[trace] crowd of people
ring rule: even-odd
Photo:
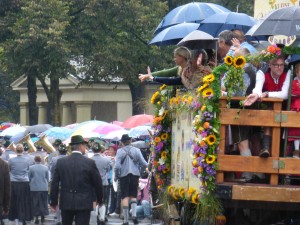
[[[142,198],[137,198],[139,191],[147,189],[148,181],[147,177],[140,180],[141,171],[148,167],[149,145],[144,141],[144,148],[137,148],[132,145],[132,139],[127,135],[123,135],[120,142],[106,142],[97,138],[91,138],[87,143],[80,134],[72,137],[68,147],[58,139],[53,142],[54,152],[48,152],[41,146],[37,146],[36,151],[29,153],[28,143],[20,143],[15,146],[8,141],[3,141],[0,152],[0,213],[1,225],[4,224],[4,219],[12,220],[16,224],[26,224],[32,220],[36,224],[43,223],[49,214],[49,209],[55,214],[56,224],[72,225],[74,221],[78,225],[88,225],[92,220],[98,225],[104,225],[107,221],[109,216],[118,216],[124,219],[124,225],[129,225],[129,218],[133,220],[134,224],[138,224],[140,219],[151,217],[148,195],[144,194]]]

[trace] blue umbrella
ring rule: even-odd
[[[215,37],[218,37],[219,33],[225,30],[229,30],[236,29],[242,30],[245,34],[256,22],[256,21],[253,17],[246,15],[248,14],[241,13],[229,12],[225,12],[223,13],[215,14],[207,18],[201,22],[199,28],[197,29],[205,32]]]
[[[178,7],[172,10],[165,16],[156,29],[154,33],[156,34],[168,27],[178,24],[186,22],[191,22],[198,23],[210,16],[217,13],[227,12],[231,11],[222,6],[215,4],[211,3],[193,2],[192,2]]]
[[[64,127],[53,127],[49,129],[42,133],[48,136],[46,137],[51,137],[53,139],[61,139],[62,141],[65,140],[71,136],[71,135],[74,131],[71,129]]]
[[[154,37],[149,43],[149,44],[161,46],[162,45],[175,45],[183,38],[190,33],[195,30],[199,27],[199,24],[195,23],[182,23],[167,28],[163,30]]]
[[[300,55],[298,54],[293,54],[292,56],[291,54],[290,62],[289,63],[294,65],[295,64],[299,63],[300,61]]]

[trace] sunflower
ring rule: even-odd
[[[160,88],[160,90],[162,90],[168,85],[163,84]]]
[[[176,187],[172,194],[172,197],[176,200],[180,199],[179,198],[178,194],[178,190]]]
[[[181,199],[184,198],[185,194],[185,189],[181,187],[181,188],[178,189],[178,194]]]
[[[196,191],[194,187],[193,189],[192,187],[188,189],[187,192],[187,196],[190,198],[195,191]]]
[[[155,137],[154,140],[154,142],[158,143],[161,142],[161,138],[159,137]]]
[[[226,56],[224,59],[225,64],[228,65],[232,65],[233,64],[233,60],[232,56]]]
[[[167,117],[168,110],[165,110],[162,116],[162,120],[165,119],[166,115]]]
[[[159,92],[155,92],[152,96],[151,101],[152,104],[155,104],[156,100],[158,100],[159,96],[160,98],[160,93]]]
[[[162,170],[162,171],[164,174],[169,172],[171,170],[167,167]]]
[[[208,74],[210,75],[206,75],[203,79],[203,82],[208,83],[213,82],[215,80],[215,76],[212,74]]]
[[[175,188],[174,185],[170,185],[167,190],[169,195],[173,195],[172,194]]]
[[[204,84],[196,90],[199,92],[200,92],[207,87],[208,87],[208,83],[204,83]]]
[[[161,136],[161,140],[166,140],[168,137],[168,133],[163,133]]]
[[[159,124],[161,122],[162,118],[160,117],[154,117],[153,122],[153,124]]]
[[[200,193],[196,192],[192,195],[192,203],[197,204],[199,204],[199,194]]]
[[[214,155],[208,155],[206,158],[206,163],[211,164],[216,160],[216,156]]]
[[[246,63],[246,59],[242,56],[241,56],[234,58],[234,59],[233,63],[234,67],[239,68],[243,68]]]
[[[204,90],[203,93],[203,97],[208,97],[214,94],[213,89],[209,88],[208,88]]]
[[[215,144],[216,140],[216,136],[213,134],[209,135],[206,139],[206,140],[208,144],[208,145],[212,145]]]
[[[190,95],[187,100],[188,104],[190,105],[192,103],[193,99],[192,95],[191,97]]]
[[[166,151],[162,151],[161,153],[161,157],[162,159],[166,159],[168,154]]]

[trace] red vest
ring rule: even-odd
[[[287,72],[285,71],[284,70],[283,74],[279,77],[277,85],[274,81],[274,80],[271,75],[270,70],[269,70],[264,74],[265,76],[265,81],[263,87],[263,92],[268,91],[268,92],[272,92],[281,91],[282,89],[282,87],[287,75]]]

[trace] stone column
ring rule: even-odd
[[[71,107],[71,102],[61,102],[62,106],[62,126],[65,126],[74,122],[72,120],[73,117]]]
[[[27,125],[29,125],[29,116],[28,107],[28,103],[21,102],[23,103],[19,103],[20,109],[20,123],[22,126]]]
[[[89,120],[91,120],[91,110],[92,104],[93,102],[84,101],[82,102],[75,102],[76,110],[76,122],[78,123],[83,122]]]
[[[117,105],[117,121],[125,121],[127,119],[132,116],[132,103],[130,102],[118,102]]]
[[[38,103],[38,123],[41,124],[46,124],[47,122],[47,107],[45,103]]]

